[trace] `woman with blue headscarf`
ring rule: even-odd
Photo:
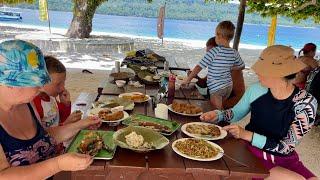
[[[47,71],[43,55],[39,48],[27,42],[19,40],[11,40],[0,43],[0,179],[45,179],[61,171],[71,171],[82,170],[88,167],[92,161],[92,156],[74,153],[69,153],[55,157],[55,145],[71,138],[81,129],[100,123],[100,120],[85,120],[74,123],[67,126],[59,127],[45,131],[39,122],[38,117],[30,103],[37,94],[42,86],[50,81],[50,77]]]

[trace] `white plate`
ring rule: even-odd
[[[168,109],[172,112],[185,116],[189,116],[193,117],[202,115],[204,113],[202,112],[201,112],[197,114],[188,114],[177,112],[172,109],[172,104],[170,104],[169,106],[168,104]]]
[[[138,94],[142,94],[144,93],[136,92],[132,92],[128,93],[124,93],[119,95],[119,98],[121,98],[126,95]],[[141,103],[146,102],[152,99],[151,98],[149,95],[144,95],[148,98],[144,101],[134,101],[134,103]]]
[[[219,126],[213,124],[201,122],[193,122],[191,123],[187,123],[182,126],[181,129],[183,133],[190,137],[199,138],[197,139],[212,140],[217,140],[225,138],[227,135],[227,131],[224,130]],[[215,126],[219,128],[221,133],[220,136],[216,137],[206,136],[198,134],[194,134],[190,133],[186,130],[186,127],[189,125],[193,125],[191,124],[206,125],[211,125]]]
[[[119,123],[129,117],[129,114],[125,111],[123,111],[124,115],[124,117],[118,120],[113,121],[109,121],[103,120],[101,119],[102,122],[111,123]],[[88,112],[88,116],[98,116],[98,113],[102,110],[106,108],[94,108],[92,109]]]
[[[190,139],[194,139],[192,138],[182,138],[177,140],[172,143],[172,148],[175,152],[181,156],[186,158],[189,159],[199,161],[212,161],[220,159],[223,155],[224,154],[224,150],[218,145],[212,142],[204,140],[207,142],[207,143],[211,145],[220,150],[220,154],[219,152],[215,157],[203,159],[201,158],[192,157],[185,154],[179,151],[175,146],[176,143],[180,141],[184,141]]]

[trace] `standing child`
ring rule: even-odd
[[[225,99],[222,103],[224,109],[232,108],[240,99],[243,95],[245,90],[244,80],[243,78],[242,69],[240,70],[232,70],[231,73],[232,80],[233,84],[232,91],[229,97],[230,98]],[[200,93],[201,94],[207,99],[210,99],[210,95],[209,91],[207,87],[207,75],[203,78],[196,76],[198,80],[197,84],[196,82],[196,87]],[[211,37],[206,43],[206,52],[210,51],[213,48],[218,46],[215,40],[215,37]],[[188,74],[189,75],[192,71],[189,71]]]
[[[70,94],[65,88],[66,73],[66,69],[64,65],[60,61],[55,58],[51,56],[45,56],[45,60],[47,69],[50,74],[51,82],[43,86],[44,87],[40,90],[41,92],[33,101],[41,120],[41,122],[44,128],[47,128],[56,126],[66,124],[77,121],[81,119],[82,113],[80,112],[75,112],[71,114],[71,107]],[[59,98],[59,101],[56,99]]]
[[[227,99],[230,96],[232,89],[233,82],[232,84],[231,70],[240,70],[244,69],[244,63],[241,58],[238,52],[230,47],[230,42],[234,36],[234,32],[235,28],[232,22],[228,21],[220,22],[216,28],[216,35],[215,39],[218,46],[213,48],[209,50],[199,63],[184,81],[183,84],[187,84],[204,68],[208,68],[207,83],[210,95],[210,101],[214,109],[223,109],[222,101]]]
[[[202,78],[197,75],[196,74],[196,79],[197,77],[198,81],[196,84],[197,89],[200,91],[207,91],[207,76],[206,76]],[[211,37],[206,43],[206,52],[208,52],[213,48],[219,46],[216,44],[215,37]],[[192,71],[189,71],[188,74],[189,75]]]

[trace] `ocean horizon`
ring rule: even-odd
[[[157,34],[156,29],[157,19],[153,18],[126,16],[115,16],[111,15],[95,14],[93,21],[93,30],[92,34],[97,35],[107,35],[134,38],[138,38],[157,39]],[[165,26],[164,39],[170,41],[177,41],[193,47],[204,47],[206,40],[213,36],[214,36],[214,30],[218,22],[200,21],[181,20],[165,19]],[[283,26],[279,25],[277,28],[276,37],[276,44],[281,44],[290,46],[297,50],[301,49],[304,44],[311,42],[320,45],[320,27],[305,27]],[[244,23],[240,44],[240,48],[253,49],[262,49],[266,47],[267,43],[268,25],[261,25]],[[22,14],[23,20],[20,22],[8,22],[0,21],[0,25],[7,26],[31,28],[44,30],[48,29],[47,22],[43,22],[38,19],[39,15],[38,10],[24,9],[18,9]],[[67,30],[72,19],[72,12],[56,11],[50,11],[51,26],[54,33],[64,34]]]

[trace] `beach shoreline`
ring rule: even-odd
[[[162,41],[156,37],[146,36],[138,36],[129,34],[117,33],[112,33],[97,31],[92,31],[91,35],[102,36],[108,36],[119,37],[123,38],[123,37],[127,38],[138,39],[145,39],[147,40]],[[186,46],[189,46],[195,48],[203,48],[206,42],[207,41],[201,40],[180,39],[176,38],[166,38],[165,36],[164,40],[168,42],[177,42],[181,43]],[[21,28],[35,30],[47,31],[48,33],[48,27],[34,25],[30,25],[11,23],[1,23],[0,21],[0,27],[11,27],[20,29]],[[239,43],[239,48],[248,49],[264,49],[266,46]],[[52,28],[51,26],[51,32],[54,34],[64,35],[68,32],[66,28]]]
[[[156,38],[148,38],[126,35],[128,36],[112,36],[112,33],[100,33],[94,32],[90,35],[97,36],[106,36],[124,38],[128,38],[134,41],[135,50],[144,49],[150,49],[162,56],[175,61],[182,67],[189,67],[191,70],[205,54],[205,41],[188,41],[184,40],[176,41],[172,39],[165,39],[163,45],[161,44],[161,40]],[[96,52],[93,49],[91,54],[87,54],[79,52],[71,53],[51,51],[47,51],[43,49],[44,53],[47,54],[57,56],[64,64],[68,68],[77,68],[97,70],[110,70],[113,68],[115,60],[121,61],[125,56],[125,52],[113,53],[109,54]],[[255,74],[249,69],[258,57],[263,48],[255,45],[241,45],[250,48],[242,48],[240,45],[239,52],[246,65],[246,69],[244,73],[245,80],[250,84],[257,81]],[[12,38],[17,35],[32,33],[39,34],[45,39],[47,39],[46,35],[48,35],[48,29],[43,27],[31,26],[24,26],[24,25],[17,27],[16,23],[9,27],[8,24],[0,23],[0,30],[5,33],[12,34]],[[66,29],[58,28],[52,28],[52,34],[62,36],[66,33]],[[203,71],[201,74],[203,77],[206,71]],[[2,36],[0,33],[0,37],[2,40]]]

